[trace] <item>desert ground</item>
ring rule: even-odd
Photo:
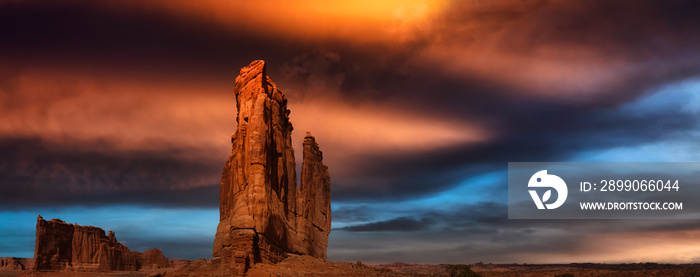
[[[442,264],[410,264],[398,262],[390,264],[368,265],[358,262],[354,263],[346,262],[332,262],[303,255],[293,255],[276,265],[264,264],[255,264],[244,276],[264,277],[273,276],[446,276],[574,276],[700,276],[700,264],[668,264],[646,263],[622,264],[595,264],[591,263],[569,264],[488,264],[480,263],[468,265],[473,271],[472,275],[450,275],[446,268],[450,265]],[[110,276],[115,277],[176,276],[232,276],[229,272],[217,268],[216,261],[201,259],[200,260],[179,262],[177,267],[161,269],[144,269],[137,271],[113,271],[109,272],[89,271],[75,271],[71,270],[55,271],[6,270],[0,271],[0,277],[33,276],[61,277],[66,276]]]

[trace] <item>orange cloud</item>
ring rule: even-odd
[[[348,104],[317,101],[308,101],[297,104],[293,104],[290,108],[293,112],[290,116],[297,130],[303,131],[308,130],[332,144],[353,153],[383,151],[424,151],[456,144],[480,142],[487,139],[487,131],[474,125],[470,125],[465,122],[452,122],[443,118],[433,118],[424,115],[420,116],[413,114],[408,111],[390,110],[386,107],[375,105],[362,105],[356,106]],[[304,132],[298,132],[300,139]]]
[[[293,143],[298,144],[302,141],[306,131],[311,131],[316,137],[324,153],[325,161],[333,171],[332,173],[342,175],[352,173],[352,169],[350,165],[354,158],[371,156],[379,154],[390,155],[394,153],[406,154],[430,151],[456,145],[463,145],[486,141],[491,135],[487,129],[464,120],[458,122],[447,119],[415,114],[409,111],[392,109],[386,105],[354,105],[337,101],[307,101],[296,104],[292,101],[290,105],[291,112],[290,117],[295,128],[293,135]],[[297,159],[301,162],[301,156]]]
[[[175,146],[195,147],[207,150],[203,155],[209,155],[230,147],[224,145],[228,139],[235,115],[235,98],[233,94],[215,93],[216,88],[195,86],[181,83],[167,84],[151,84],[127,82],[118,78],[95,77],[84,74],[61,72],[53,70],[35,70],[22,73],[11,80],[13,90],[0,93],[0,101],[13,104],[0,108],[3,118],[0,122],[0,133],[4,136],[37,136],[53,142],[59,142],[63,139],[110,142],[117,151],[147,149],[165,149]],[[220,89],[226,91],[230,89],[225,87]],[[199,93],[203,90],[210,90],[205,93]]]
[[[225,84],[206,85],[189,81],[157,82],[149,83],[111,76],[96,76],[77,72],[73,73],[47,69],[32,69],[11,78],[12,90],[0,93],[0,103],[12,103],[12,106],[0,106],[3,119],[0,123],[0,136],[38,137],[54,143],[69,144],[79,141],[102,141],[110,143],[110,149],[82,149],[89,151],[134,151],[146,149],[153,150],[175,148],[200,149],[197,153],[171,153],[179,158],[196,159],[219,157],[223,160],[230,153],[229,136],[235,129],[235,98],[232,87]],[[326,155],[326,162],[340,171],[347,159],[363,157],[368,154],[392,153],[396,151],[404,153],[427,151],[460,144],[480,142],[488,139],[490,135],[486,129],[464,120],[454,120],[414,114],[410,111],[389,107],[381,103],[360,105],[342,101],[333,87],[325,87],[331,97],[300,100],[289,90],[291,119],[294,126],[293,145],[299,150],[306,131],[311,131],[317,138]]]
[[[542,46],[529,53],[513,52],[498,49],[499,45],[486,43],[465,48],[457,46],[441,46],[427,49],[419,54],[416,63],[423,64],[431,64],[436,67],[440,67],[448,74],[456,78],[464,77],[485,79],[512,87],[517,91],[539,96],[556,97],[564,97],[577,99],[603,96],[600,93],[607,93],[610,88],[621,85],[627,79],[623,77],[635,72],[635,66],[623,60],[607,58],[600,53],[590,49],[571,47],[554,47]]]
[[[367,0],[333,1],[313,0],[291,1],[280,0],[251,2],[247,1],[205,0],[195,2],[184,0],[152,1],[145,3],[137,3],[118,1],[111,2],[117,6],[131,8],[138,6],[156,9],[167,9],[176,14],[184,14],[206,20],[214,20],[236,28],[242,28],[276,36],[309,39],[328,38],[340,38],[350,41],[362,41],[366,42],[405,39],[414,28],[425,27],[429,20],[447,6],[445,0],[417,0],[405,1],[397,0],[379,1]]]
[[[393,0],[386,1],[356,0],[338,2],[321,0],[289,1],[278,0],[253,2],[218,0],[188,1],[184,0],[143,2],[109,1],[110,8],[132,10],[150,10],[168,14],[181,21],[206,21],[214,24],[208,26],[223,26],[233,34],[239,32],[283,40],[308,41],[313,43],[335,41],[341,45],[354,47],[361,52],[363,48],[379,59],[398,53],[406,56],[404,65],[413,68],[432,68],[456,79],[467,78],[483,79],[514,88],[516,92],[543,97],[588,98],[603,97],[613,89],[628,84],[630,77],[640,73],[642,65],[628,57],[609,48],[611,38],[601,38],[601,47],[597,47],[595,40],[582,43],[566,40],[566,27],[552,26],[567,23],[561,17],[582,15],[576,10],[585,10],[586,4],[566,3],[538,0],[525,2],[512,0],[461,2],[418,0],[407,1]]]

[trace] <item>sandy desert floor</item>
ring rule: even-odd
[[[647,263],[641,264],[570,264],[558,265],[514,264],[479,264],[471,265],[472,270],[485,277],[492,276],[700,276],[700,264],[682,264],[676,265]],[[307,256],[293,256],[275,265],[259,264],[254,266],[247,272],[246,276],[260,277],[277,276],[412,276],[448,276],[444,265],[426,264],[411,264],[399,263],[371,266],[360,263],[338,262],[333,262],[317,259]],[[149,269],[132,272],[61,271],[56,272],[46,271],[41,272],[23,271],[0,271],[0,277],[31,276],[61,277],[68,276],[108,276],[115,277],[174,276],[231,276],[230,273],[212,266],[211,260],[198,260],[179,268],[157,269]]]
[[[128,272],[129,271],[121,272],[108,272],[86,271],[46,271],[34,272],[30,271],[8,270],[0,271],[0,277],[30,276],[61,277],[73,276],[80,277],[99,276],[122,277],[143,277],[159,273],[171,272],[176,270],[176,268],[172,268],[168,269],[150,269]]]
[[[492,276],[700,276],[700,264],[658,264],[652,263],[630,264],[589,264],[591,263],[580,264],[487,264],[479,263],[475,265],[471,265],[471,269],[475,272],[485,277]],[[405,273],[409,275],[420,276],[447,276],[444,265],[393,263],[395,264],[378,265],[377,267],[390,269],[395,272]]]

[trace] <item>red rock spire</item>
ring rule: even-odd
[[[304,164],[308,164],[310,178],[306,181],[302,180],[301,193],[297,191],[294,151],[291,140],[292,125],[289,120],[290,112],[284,95],[266,74],[265,61],[258,60],[241,69],[234,86],[238,112],[236,120],[238,127],[231,137],[232,152],[223,169],[220,194],[220,221],[215,238],[213,256],[239,273],[243,273],[254,263],[276,263],[285,258],[287,253],[307,254],[325,259],[327,241],[330,230],[330,191],[327,170],[321,161],[321,153],[314,141],[315,150],[308,151],[311,156],[307,158],[306,141],[304,150]]]

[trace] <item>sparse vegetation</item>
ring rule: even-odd
[[[686,269],[685,269],[682,276],[695,277],[700,277],[700,267],[690,267]]]
[[[470,266],[462,264],[458,264],[454,265],[446,265],[445,268],[450,277],[481,277],[481,275],[473,271],[470,267]]]

